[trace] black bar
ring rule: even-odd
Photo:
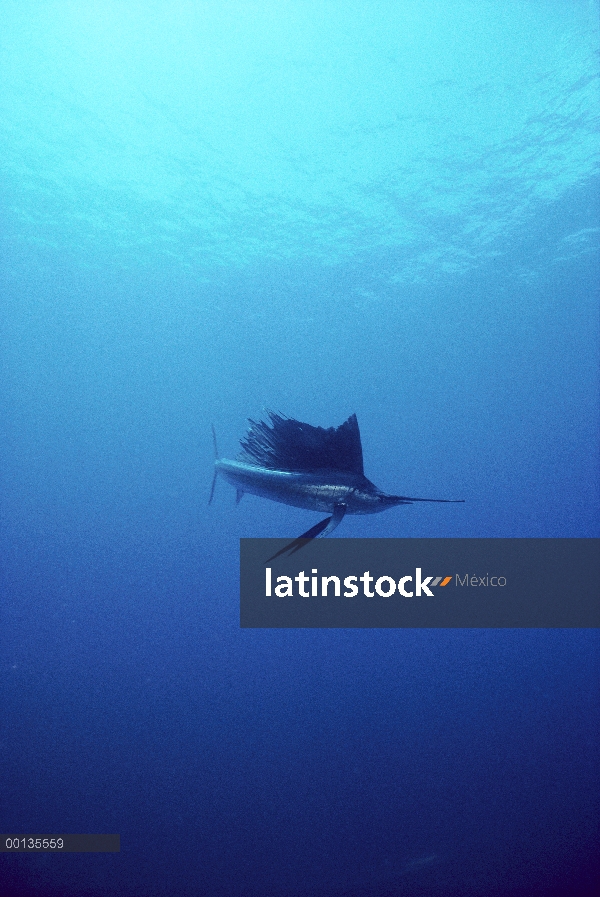
[[[397,627],[402,628],[583,628],[600,626],[600,539],[314,539],[291,557],[275,556],[287,540],[242,539],[240,557],[240,626],[252,628],[322,627],[327,628]],[[339,596],[322,583],[325,577],[336,577],[341,584]],[[344,588],[345,577],[355,585]]]
[[[116,834],[1,834],[0,839],[0,852],[7,853],[70,853],[93,852],[120,852],[120,835]]]

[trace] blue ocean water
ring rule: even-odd
[[[599,536],[599,13],[597,0],[481,0],[385,2],[182,0],[51,2],[4,0],[0,33],[0,294],[2,298],[2,422],[0,826],[1,832],[119,832],[120,854],[0,856],[0,897],[202,897],[379,897],[383,895],[581,895],[595,893],[600,788],[598,636],[588,630],[239,630],[239,537],[299,535],[317,516],[248,496],[236,508],[232,489],[221,482],[209,508],[214,423],[223,455],[234,457],[247,420],[269,407],[318,426],[338,426],[354,411],[360,423],[367,476],[388,492],[466,499],[464,505],[414,505],[343,521],[340,536],[593,537]]]

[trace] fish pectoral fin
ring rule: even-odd
[[[292,542],[287,545],[268,560],[268,562],[273,560],[283,554],[292,554],[301,549],[309,541],[315,538],[324,537],[333,531],[341,522],[346,512],[347,508],[346,504],[336,504],[332,515],[318,523]]]
[[[243,490],[238,488],[236,491],[236,505],[239,504],[244,494]]]
[[[329,522],[323,531],[317,534],[318,537],[324,537],[329,534],[340,524],[344,517],[347,510],[347,505],[342,503],[335,505],[333,515],[329,518]]]

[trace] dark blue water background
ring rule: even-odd
[[[319,426],[338,425],[355,411],[362,431],[366,475],[388,492],[467,499],[464,505],[416,505],[342,522],[342,536],[598,537],[598,8],[596,2],[225,3],[159,2],[4,3],[0,38],[2,386],[0,829],[4,832],[119,832],[120,855],[0,856],[1,897],[100,897],[118,895],[511,895],[592,893],[598,832],[598,639],[590,631],[240,631],[238,624],[239,536],[297,536],[318,517],[248,496],[235,508],[232,489],[221,482],[209,508],[214,422],[223,455],[233,458],[247,419],[269,407]]]

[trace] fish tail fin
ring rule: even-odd
[[[211,505],[214,495],[218,471],[215,465],[214,472],[208,504]],[[215,457],[215,461],[219,459],[217,443],[216,434],[215,430],[214,425],[211,424],[213,444],[214,451]]]

